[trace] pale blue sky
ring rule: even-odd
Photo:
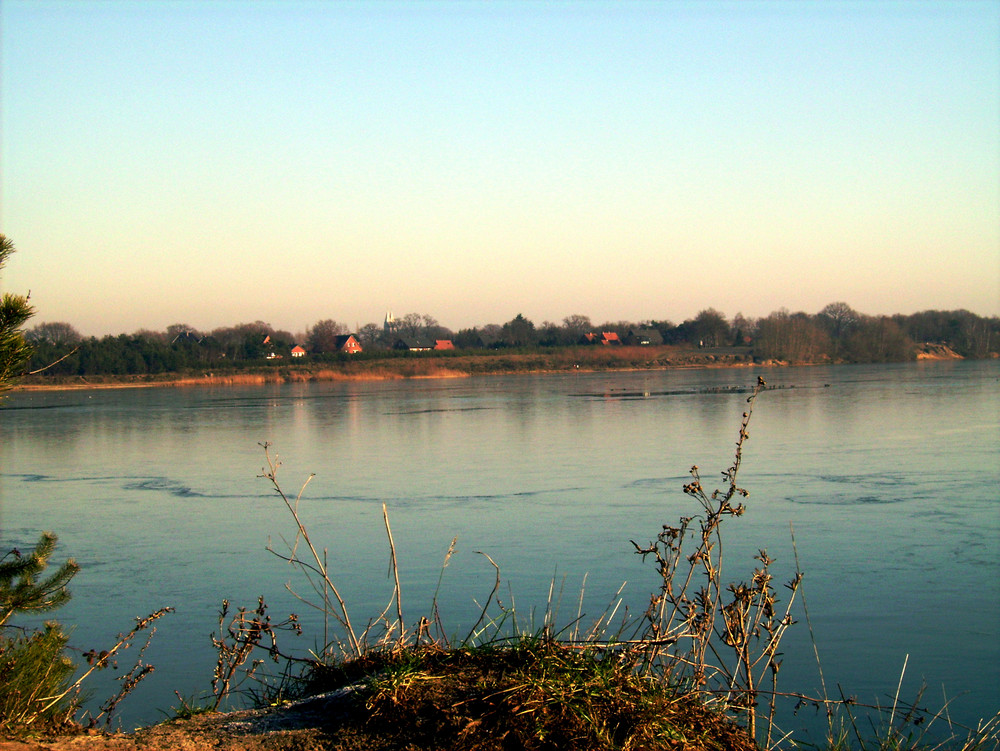
[[[183,322],[205,329],[259,319],[295,333],[326,317],[353,325],[382,320],[386,311],[428,313],[452,329],[508,320],[519,312],[538,323],[583,313],[595,320],[684,319],[711,305],[727,314],[765,315],[780,307],[811,312],[840,299],[870,314],[964,307],[983,315],[1000,315],[1000,2],[466,2],[113,2],[0,0],[2,35],[0,107],[0,227],[18,246],[0,283],[7,290],[32,293],[40,321],[68,321],[87,334],[119,333]]]

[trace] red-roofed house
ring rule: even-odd
[[[362,352],[362,347],[353,335],[341,335],[336,337],[335,344],[335,351],[350,354],[356,354]]]
[[[616,345],[620,345],[623,343],[616,332],[603,332],[599,335],[595,333],[586,333],[581,338],[581,343],[586,344]]]

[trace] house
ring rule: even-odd
[[[436,340],[433,349],[436,350],[451,350],[455,349],[453,342],[450,340]]]
[[[306,350],[299,345],[295,345],[291,350],[291,355],[293,358],[304,357],[306,354]]]
[[[361,345],[353,335],[340,335],[335,338],[335,352],[351,354],[361,353],[363,350]]]
[[[392,348],[397,350],[420,351],[428,351],[433,349],[433,345],[429,342],[414,338],[401,338],[396,340]]]
[[[580,341],[581,344],[599,344],[607,346],[610,345],[620,346],[622,342],[616,332],[603,332],[600,334],[590,332],[583,335]]]
[[[185,330],[178,334],[171,340],[171,344],[193,345],[200,344],[203,339],[194,332],[190,330]]]
[[[648,346],[663,345],[663,339],[661,334],[656,328],[639,328],[641,329],[630,330],[626,337],[626,342],[631,345]]]
[[[274,346],[271,342],[270,335],[266,335],[262,341],[262,345],[264,345],[267,350],[265,357],[268,361],[269,360],[281,359],[281,356],[276,353],[273,348]]]

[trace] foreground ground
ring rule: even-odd
[[[104,734],[93,732],[26,740],[0,740],[0,751],[123,751],[292,751],[333,748],[327,727],[338,718],[337,701],[314,700],[297,706],[273,710],[252,710],[228,713],[204,714],[184,720],[176,720],[140,730],[133,734]]]
[[[748,734],[729,718],[690,696],[638,676],[611,653],[600,654],[551,642],[527,642],[516,647],[461,649],[417,648],[391,654],[373,653],[346,665],[322,669],[309,677],[308,698],[276,707],[219,714],[205,713],[139,730],[129,735],[76,734],[40,739],[0,741],[0,751],[218,751],[420,751],[436,749],[455,751],[554,751],[562,749],[673,751],[758,751]]]
[[[326,696],[285,708],[202,715],[183,720],[175,720],[138,731],[134,734],[102,734],[94,732],[25,740],[0,740],[0,751],[189,751],[376,751],[380,749],[452,749],[452,745],[435,745],[415,732],[411,746],[403,733],[393,732],[382,734],[383,725],[372,727],[357,721],[339,698]],[[653,747],[641,745],[634,748],[655,748],[694,751],[723,748],[755,749],[735,728],[732,745],[700,744],[696,735],[687,740],[678,738]],[[472,737],[476,732],[475,720],[469,720],[468,749],[530,749],[518,740],[498,736],[476,740]],[[588,748],[587,745],[566,746],[540,740],[535,749]]]

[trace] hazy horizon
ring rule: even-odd
[[[66,321],[90,336],[186,323],[202,331],[258,320],[295,333],[327,317],[353,326],[382,321],[386,311],[427,313],[452,330],[508,321],[520,312],[537,324],[583,313],[594,321],[684,320],[707,308],[759,318],[779,308],[814,313],[835,300],[872,315],[964,308],[984,317],[1000,315],[1000,3],[983,0],[940,2],[355,2],[2,0],[0,15],[0,229],[18,248],[0,279],[0,289],[31,294],[38,322]]]
[[[317,318],[298,328],[290,328],[273,324],[268,317],[227,322],[205,327],[196,326],[188,321],[179,319],[160,327],[141,326],[135,329],[112,330],[97,332],[84,330],[72,321],[52,319],[36,316],[24,327],[29,330],[44,323],[68,323],[83,337],[129,335],[145,332],[164,333],[169,326],[186,325],[198,333],[207,334],[219,329],[234,328],[242,325],[264,322],[277,331],[283,331],[304,339],[308,334],[308,330],[312,325],[327,319]],[[442,327],[456,333],[464,329],[481,329],[488,325],[503,325],[522,313],[516,312],[500,320],[479,321],[467,325],[453,326],[447,321],[438,320],[432,311],[385,311],[393,314],[397,321],[407,314],[414,313],[431,316]],[[660,323],[668,321],[676,326],[694,318],[705,308],[677,318],[654,317],[645,319],[629,319],[621,317],[606,319],[596,319],[589,316],[593,331],[601,330],[603,324],[613,324],[625,321],[636,325],[653,321]],[[353,322],[337,319],[332,319],[347,326],[351,333],[357,334],[360,328],[368,324],[383,325],[385,314],[379,318]],[[581,311],[552,319],[538,320],[526,316],[538,329],[547,321],[562,326],[567,317],[587,314]],[[876,316],[906,315],[923,312],[928,308],[907,313],[893,312],[872,313],[855,309],[858,314]],[[717,311],[725,315],[727,321],[732,322],[736,315],[755,320],[767,316],[746,316],[740,309],[733,312]],[[783,305],[769,312],[785,310],[790,314],[803,313],[810,315],[820,314],[821,310],[791,310]],[[985,318],[995,318],[998,316],[981,316]],[[950,310],[960,310],[964,308],[955,308]],[[977,315],[976,311],[968,311]]]

